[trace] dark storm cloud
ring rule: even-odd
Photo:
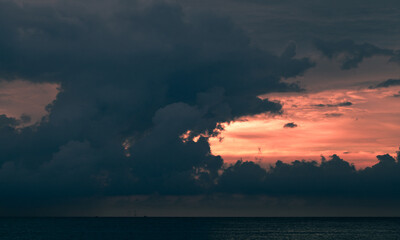
[[[0,117],[0,128],[9,128],[9,130],[14,131],[16,127],[20,126],[21,124],[25,124],[30,122],[30,116],[23,114],[21,115],[20,119],[12,118],[13,117],[8,117],[4,114],[1,114]]]
[[[205,13],[188,14],[181,5],[157,1],[150,3],[139,1],[67,1],[61,0],[38,2],[0,0],[0,78],[8,81],[23,79],[33,82],[59,82],[61,90],[54,102],[46,107],[49,114],[38,123],[28,127],[20,126],[30,121],[26,115],[16,119],[0,116],[0,201],[3,205],[28,208],[44,203],[64,201],[69,198],[78,198],[128,196],[140,194],[161,196],[174,195],[221,194],[239,194],[304,197],[317,196],[361,197],[400,196],[396,186],[399,181],[399,162],[387,155],[377,157],[380,162],[371,168],[357,171],[352,165],[336,156],[322,163],[299,161],[288,164],[279,161],[267,171],[257,163],[239,161],[233,165],[226,165],[221,157],[211,154],[208,138],[219,134],[223,129],[220,123],[233,121],[241,117],[268,112],[278,114],[283,111],[280,103],[258,98],[261,94],[280,91],[302,91],[298,85],[285,83],[280,80],[299,76],[315,65],[307,58],[297,58],[296,42],[310,38],[336,36],[334,29],[342,33],[348,33],[358,26],[344,27],[332,21],[314,21],[328,14],[336,14],[333,9],[325,9],[318,3],[311,19],[302,18],[282,19],[280,14],[265,25],[270,38],[274,38],[288,46],[278,54],[273,54],[262,49],[275,49],[275,44],[261,49],[253,43],[247,32],[227,18]],[[395,62],[399,52],[366,44],[357,44],[351,41],[329,42],[320,41],[319,49],[331,59],[345,52],[344,68],[356,67],[365,58],[377,55],[389,56]],[[351,106],[350,102],[325,105],[330,107]],[[286,7],[299,7],[301,3],[288,1]],[[386,27],[381,32],[392,33],[393,27]],[[351,12],[341,0],[341,10]],[[388,19],[371,24],[377,28]],[[274,1],[279,5],[287,1]],[[347,17],[343,22],[352,22]],[[294,128],[296,123],[287,123]]]
[[[328,196],[349,198],[361,198],[365,197],[378,198],[396,198],[400,197],[400,192],[397,187],[400,182],[400,169],[399,156],[395,158],[387,154],[377,156],[379,162],[371,167],[359,170],[356,170],[354,166],[336,155],[331,156],[329,160],[322,158],[322,162],[298,160],[288,164],[278,161],[266,171],[253,162],[246,162],[240,161],[226,169],[220,178],[219,185],[221,191],[233,193],[241,193],[264,194],[268,196],[294,196],[301,197],[318,196],[322,198]],[[249,189],[245,186],[251,186]]]
[[[282,127],[287,128],[295,128],[299,126],[293,122],[289,122],[291,123],[287,123]]]
[[[13,1],[1,0],[0,5],[0,30],[2,34],[0,41],[0,77],[9,81],[19,78],[34,82],[55,82],[60,84],[61,90],[55,101],[46,108],[49,114],[34,126],[15,129],[11,119],[4,117],[4,127],[0,128],[0,177],[3,201],[26,198],[31,200],[60,199],[67,197],[107,196],[139,194],[197,194],[212,190],[223,165],[222,158],[211,154],[208,138],[216,135],[223,130],[220,123],[229,122],[241,117],[267,112],[278,114],[281,110],[281,104],[257,97],[271,91],[299,91],[298,85],[282,83],[281,79],[299,76],[314,65],[308,58],[296,58],[296,47],[291,43],[280,57],[251,46],[249,37],[228,19],[206,13],[189,15],[177,4],[169,4],[159,1],[149,4],[138,1],[119,1],[112,3],[104,1],[53,1],[49,3],[24,2],[20,5]],[[203,135],[197,142],[192,139],[199,134]],[[186,132],[188,136],[184,142],[181,136]]]
[[[10,118],[3,114],[1,114],[0,117],[0,128],[8,127],[11,128],[15,127],[19,124],[17,119],[13,118]]]
[[[241,193],[250,194],[259,193],[260,190],[264,188],[264,186],[267,174],[267,171],[254,162],[247,162],[239,161],[225,170],[219,181],[218,187],[219,187],[224,191],[235,193]]]
[[[387,88],[393,86],[399,86],[400,84],[400,79],[389,79],[385,81],[379,83],[374,86],[371,86],[368,88],[372,89],[377,88]]]
[[[346,40],[338,41],[337,42],[331,41],[316,40],[315,45],[318,50],[322,52],[322,54],[331,59],[335,58],[342,62],[341,69],[347,70],[358,67],[358,66],[364,59],[373,57],[374,56],[386,56],[390,57],[388,61],[396,62],[400,63],[398,60],[400,54],[400,50],[396,50],[381,48],[368,43],[364,43],[360,44],[356,43],[353,40],[347,39]]]
[[[397,30],[400,26],[400,3],[395,0],[371,1],[347,1],[343,0],[335,1],[331,0],[323,1],[306,0],[302,1],[290,0],[277,1],[253,0],[248,1],[242,0],[218,0],[216,1],[206,0],[199,2],[195,0],[182,1],[189,8],[195,8],[202,7],[206,9],[211,8],[214,10],[230,16],[237,22],[242,25],[251,36],[253,41],[267,49],[275,50],[280,49],[291,40],[296,42],[301,47],[303,54],[309,54],[312,47],[312,42],[315,38],[332,41],[344,39],[352,39],[357,42],[367,42],[387,48],[398,47],[398,42],[400,35]]]

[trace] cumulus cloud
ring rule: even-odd
[[[377,156],[378,163],[370,167],[364,169],[356,170],[353,165],[336,155],[331,156],[329,160],[322,158],[321,162],[300,160],[293,161],[292,163],[285,163],[278,161],[267,170],[261,169],[258,165],[253,162],[247,162],[239,161],[235,164],[229,167],[222,175],[220,179],[219,185],[223,191],[232,193],[243,192],[255,194],[264,194],[270,196],[287,196],[306,197],[317,196],[322,198],[327,197],[360,198],[365,197],[396,198],[400,197],[400,192],[396,186],[400,183],[400,170],[399,155],[395,158],[387,154]],[[249,189],[244,186],[251,186]]]
[[[0,78],[9,81],[21,79],[35,83],[58,83],[61,89],[56,98],[46,109],[48,114],[38,124],[23,126],[30,121],[26,115],[17,120],[0,114],[0,204],[30,207],[35,202],[59,202],[69,198],[109,197],[139,195],[158,195],[239,194],[285,196],[355,196],[380,194],[398,197],[398,190],[392,190],[398,180],[398,160],[386,155],[378,157],[379,164],[364,170],[356,170],[352,165],[336,156],[327,161],[318,162],[296,161],[289,164],[279,161],[268,170],[256,163],[239,161],[233,165],[226,165],[221,157],[212,154],[208,140],[223,131],[222,123],[228,123],[244,117],[264,113],[281,114],[281,103],[259,98],[262,93],[302,90],[299,86],[281,80],[300,76],[315,65],[308,57],[297,57],[296,43],[292,42],[279,54],[268,52],[253,44],[248,34],[231,20],[208,13],[190,14],[178,4],[155,1],[147,4],[142,1],[75,1],[59,0],[41,3],[24,1],[20,4],[10,0],[0,0],[0,30],[3,36],[0,40]],[[329,59],[346,52],[343,69],[355,67],[365,58],[377,55],[386,55],[396,62],[397,52],[366,44],[360,45],[350,41],[336,43],[319,42],[318,47]],[[351,102],[343,102],[328,107],[350,106]],[[285,127],[296,127],[296,123],[287,123]],[[377,189],[378,183],[387,187]],[[385,174],[390,178],[379,178]]]
[[[282,79],[301,75],[315,64],[307,58],[296,58],[295,46],[291,43],[281,55],[275,55],[252,45],[248,35],[229,19],[207,13],[197,14],[187,14],[180,5],[158,1],[146,4],[141,1],[118,1],[111,3],[104,1],[80,1],[24,2],[20,4],[10,0],[0,0],[0,30],[4,36],[0,41],[0,78],[10,81],[21,79],[36,83],[58,83],[61,89],[55,100],[46,107],[48,114],[36,125],[16,129],[17,120],[2,116],[0,132],[0,155],[2,195],[35,199],[61,199],[67,197],[109,196],[139,194],[192,194],[203,193],[213,188],[223,165],[222,158],[211,154],[208,138],[219,134],[223,129],[221,123],[233,121],[241,117],[268,112],[278,114],[282,111],[280,103],[258,98],[260,94],[276,91],[299,91],[298,85],[283,83]],[[180,136],[190,131],[187,141],[183,142]],[[28,122],[28,118],[24,116],[21,121]]]
[[[18,124],[18,120],[14,118],[10,118],[3,114],[1,115],[0,116],[0,126],[1,128],[6,127],[12,128],[17,126]]]
[[[15,128],[20,127],[25,124],[30,122],[31,119],[29,115],[23,114],[21,115],[19,119],[18,119],[11,117],[6,116],[8,115],[2,114],[0,116],[0,128],[8,128],[12,131],[16,130],[15,129]]]

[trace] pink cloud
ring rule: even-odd
[[[297,159],[311,159],[318,160],[323,155],[339,154],[348,161],[352,162],[358,167],[365,167],[376,163],[375,155],[387,153],[394,153],[400,144],[400,100],[392,96],[399,92],[400,86],[382,89],[340,89],[311,93],[279,93],[266,95],[269,99],[278,100],[283,104],[284,114],[280,116],[273,116],[261,115],[249,118],[245,121],[236,122],[225,126],[226,130],[221,136],[225,139],[221,142],[216,139],[211,139],[212,153],[222,155],[227,161],[235,161],[240,158],[251,160],[261,160],[265,163],[272,163],[278,160],[291,161]],[[282,128],[288,122],[292,122],[299,126],[295,128]],[[340,104],[348,102],[352,104]]]

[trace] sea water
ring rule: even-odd
[[[400,218],[203,218],[168,218],[139,217],[135,218],[0,218],[0,240],[40,240],[55,239],[59,240],[68,239],[111,239],[115,240],[122,239],[271,239],[275,240],[288,239],[298,240],[329,239],[349,239],[353,240],[362,239],[380,239],[385,240],[400,239]]]

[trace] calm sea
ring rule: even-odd
[[[70,240],[77,239],[193,239],[290,239],[296,240],[331,239],[350,239],[354,240],[361,239],[380,239],[385,240],[400,239],[400,218],[150,218],[146,218],[0,218],[0,240],[20,240],[25,239],[29,240],[66,239]]]

